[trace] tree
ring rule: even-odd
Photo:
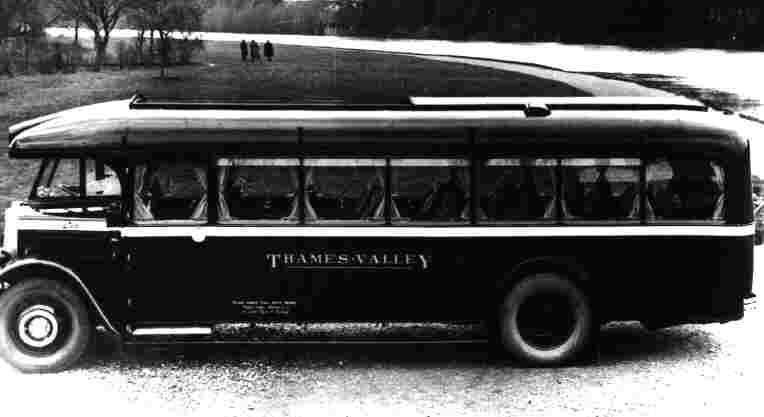
[[[136,7],[127,12],[126,20],[129,27],[135,30],[137,34],[135,42],[138,64],[145,65],[144,51],[146,36],[146,32],[151,32],[151,16],[142,7]],[[149,48],[153,48],[153,41]],[[151,36],[153,40],[153,32]]]
[[[111,32],[117,24],[125,12],[136,4],[136,0],[51,0],[55,6],[63,15],[80,22],[87,27],[93,32],[94,45],[96,50],[95,70],[99,71],[103,63],[110,38]]]
[[[161,68],[160,74],[162,78],[166,77],[166,71],[169,64],[172,45],[172,35],[176,33],[189,34],[194,31],[200,30],[205,9],[200,1],[194,0],[140,0],[135,4],[134,13],[138,16],[131,19],[141,24],[141,29],[156,32],[159,37],[159,45]]]
[[[45,14],[40,0],[0,0],[0,73],[13,74],[13,65],[14,57],[23,45],[24,67],[28,71],[30,67],[30,55],[38,39],[44,35],[44,29],[47,23]],[[9,43],[8,38],[16,38]],[[18,40],[22,40],[21,46]]]
[[[17,32],[19,23],[19,11],[25,0],[0,0],[0,41],[12,36]]]
[[[25,0],[0,0],[0,74],[4,74],[13,75],[12,55],[12,51],[6,44],[6,39],[17,35],[20,28],[19,7]]]
[[[0,0],[0,41],[11,37],[24,36],[25,34],[32,33],[38,35],[42,33],[47,23],[46,17],[40,0]]]
[[[53,14],[54,16],[50,23],[52,25],[54,24],[58,26],[74,26],[74,34],[73,45],[79,45],[79,41],[80,21],[76,16],[69,16],[65,14],[57,7],[53,7]]]

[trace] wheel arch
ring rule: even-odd
[[[581,262],[576,257],[556,256],[545,256],[527,259],[516,265],[498,281],[496,288],[496,295],[500,298],[515,285],[518,281],[527,276],[539,273],[550,272],[560,274],[571,280],[583,290],[589,297],[593,297],[591,285],[591,276],[589,272]]]
[[[8,283],[11,286],[23,281],[28,278],[38,278],[42,277],[63,283],[69,286],[82,297],[92,317],[96,318],[96,322],[100,322],[111,332],[117,336],[119,333],[107,316],[89,289],[74,271],[56,262],[34,258],[26,258],[11,262],[0,270],[0,282]]]

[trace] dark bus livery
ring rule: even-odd
[[[170,101],[140,97],[77,108],[11,126],[9,156],[41,161],[29,197],[5,210],[4,253],[0,278],[0,356],[22,371],[55,371],[72,365],[84,351],[96,325],[131,343],[158,335],[191,337],[212,335],[216,324],[238,322],[483,322],[489,327],[491,338],[513,356],[538,366],[570,362],[591,348],[600,325],[611,321],[638,320],[651,327],[741,320],[746,298],[752,297],[754,229],[751,196],[749,144],[743,120],[681,98],[610,97],[590,98],[460,98],[414,97],[397,104],[258,102],[242,103]]]

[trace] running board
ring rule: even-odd
[[[132,336],[193,336],[210,335],[214,332],[211,327],[145,327],[133,329],[130,332]]]
[[[477,338],[479,339],[459,339],[427,340],[386,340],[382,339],[368,340],[352,340],[348,339],[344,340],[220,340],[198,341],[125,341],[125,344],[132,345],[155,345],[160,346],[183,345],[286,345],[383,345],[438,345],[485,344],[492,343],[487,339]]]

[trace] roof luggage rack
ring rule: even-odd
[[[412,110],[513,110],[522,111],[529,117],[546,117],[556,110],[638,111],[643,110],[678,110],[707,111],[708,107],[702,103],[681,97],[540,97],[407,97],[400,100],[387,102],[357,100],[353,101],[333,97],[279,98],[270,98],[255,100],[239,100],[233,101],[148,98],[140,94],[135,94],[130,101],[130,109],[204,110]]]
[[[527,113],[544,112],[540,110],[545,108],[550,111],[561,110],[683,110],[707,111],[709,107],[700,102],[686,98],[677,96],[600,96],[596,97],[411,97],[410,99],[413,105],[418,108],[424,106],[446,108],[471,106],[477,108],[487,108],[491,107],[502,108],[517,106],[522,106]]]
[[[404,110],[412,110],[412,105],[408,98],[399,101],[387,102],[360,100],[351,101],[335,97],[308,96],[297,99],[288,97],[281,97],[257,99],[235,100],[212,100],[148,98],[141,94],[136,94],[130,100],[129,109],[157,109],[180,110],[341,110],[345,109],[352,110],[397,109]]]

